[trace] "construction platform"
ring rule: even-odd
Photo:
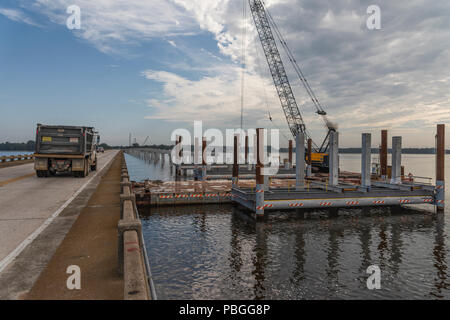
[[[430,204],[436,206],[437,212],[443,212],[445,205],[445,183],[444,179],[445,145],[445,126],[441,124],[437,125],[436,143],[436,185],[430,184],[431,178],[415,177],[411,174],[405,175],[401,161],[402,145],[402,137],[398,136],[392,137],[392,155],[391,166],[387,166],[387,130],[382,130],[381,138],[379,170],[374,171],[371,156],[371,133],[362,133],[361,160],[361,173],[343,172],[339,169],[339,133],[333,130],[329,135],[328,174],[313,173],[311,163],[306,163],[304,154],[305,146],[305,133],[298,133],[296,137],[297,148],[300,152],[296,153],[296,165],[292,166],[293,156],[290,149],[289,162],[274,175],[269,175],[264,169],[264,129],[260,128],[256,129],[256,165],[248,163],[239,164],[240,152],[238,146],[238,136],[234,136],[233,166],[208,165],[204,159],[202,165],[177,165],[177,171],[194,169],[199,175],[199,181],[181,181],[169,182],[147,181],[142,184],[134,183],[137,203],[141,205],[179,205],[209,203],[222,203],[231,202],[239,205],[255,213],[255,218],[263,217],[266,210],[297,210],[303,208],[345,208],[369,206],[394,206],[408,204]],[[231,180],[216,180],[208,178],[213,171],[217,177],[227,175],[231,169]],[[206,140],[203,139],[203,155],[205,150]],[[311,159],[311,154],[308,154],[307,159]],[[245,149],[245,160],[248,153]],[[424,179],[429,182],[418,182]]]
[[[344,208],[366,206],[389,206],[407,204],[415,204],[434,203],[434,187],[427,185],[394,185],[387,183],[374,183],[374,186],[369,189],[364,189],[359,186],[346,184],[330,187],[323,184],[311,183],[311,187],[304,187],[298,190],[285,188],[271,188],[264,192],[264,202],[260,205],[264,208],[256,208],[256,196],[257,192],[252,188],[232,188],[232,194],[233,200],[249,210],[255,211],[255,209],[273,210],[277,210],[301,208],[328,208],[333,207],[337,208],[342,207]]]
[[[295,179],[270,179],[268,188],[265,192],[264,208],[268,210],[302,208],[344,207],[369,206],[434,203],[434,186],[427,184],[416,184],[406,180],[400,185],[373,180],[371,188],[363,188],[358,184],[360,173],[343,172],[340,176],[340,184],[336,186],[328,186],[324,174],[319,174],[307,180],[305,187],[297,190],[295,186]],[[255,180],[239,180],[237,187],[233,188],[231,181],[225,180],[203,181],[173,181],[167,182],[147,180],[143,182],[132,182],[133,190],[136,196],[136,202],[138,206],[153,206],[203,204],[237,203],[251,210],[256,210],[256,185]]]
[[[205,181],[169,181],[165,182],[157,180],[147,180],[140,182],[132,182],[133,191],[136,196],[137,205],[146,206],[177,205],[210,203],[211,204],[226,203],[231,202],[232,181],[225,179],[209,179]],[[278,174],[268,179],[269,188],[281,188],[290,191],[295,189],[295,179],[282,177]],[[360,174],[345,171],[340,173],[340,181],[343,183],[359,183],[360,178]],[[256,186],[254,175],[249,179],[240,179],[238,185],[243,188],[254,190]],[[328,174],[318,173],[309,179],[310,183],[317,182],[321,182],[326,184]]]

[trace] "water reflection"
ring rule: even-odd
[[[359,237],[359,241],[361,246],[361,261],[360,265],[359,270],[360,277],[358,278],[361,283],[365,285],[366,279],[365,272],[372,262],[370,246],[371,248],[372,244],[371,230],[370,226],[365,225],[358,228],[357,231]]]
[[[305,278],[305,264],[306,260],[305,241],[305,235],[302,229],[300,233],[298,230],[295,234],[294,252],[295,258],[295,266],[293,270],[291,280],[294,285],[299,285]]]
[[[422,298],[450,298],[449,285],[447,273],[448,255],[445,244],[446,226],[444,217],[421,211],[400,208],[380,214],[379,209],[361,209],[347,210],[348,217],[340,213],[339,218],[323,218],[315,212],[308,212],[310,219],[299,218],[291,213],[276,213],[271,215],[268,222],[256,223],[238,208],[228,205],[224,206],[194,206],[182,208],[156,208],[142,211],[144,233],[148,248],[155,283],[161,297],[169,299],[308,299],[327,298],[331,299]],[[373,291],[366,289],[366,270],[369,265],[379,265],[382,271],[382,289]]]
[[[326,272],[327,276],[327,280],[326,282],[330,293],[340,286],[338,279],[339,271],[339,260],[340,256],[339,247],[339,238],[342,231],[337,229],[333,227],[328,227],[328,236],[327,257]]]
[[[271,214],[265,223],[256,223],[237,207],[224,205],[216,206],[165,207],[142,210],[143,230],[158,296],[163,299],[378,299],[450,299],[450,284],[448,279],[449,251],[446,240],[450,230],[446,215],[433,215],[431,206],[411,209],[398,207],[339,210],[339,218],[329,218],[325,212],[306,211],[306,220],[293,213],[280,212]],[[127,161],[132,180],[154,179],[167,180],[174,179],[166,160],[148,164],[127,156]],[[380,265],[382,273],[382,290],[368,290],[366,286],[367,275],[366,270],[369,265]],[[409,162],[414,166],[423,167],[423,157],[419,162]],[[434,158],[430,156],[430,165],[425,168],[434,167]],[[347,155],[342,155],[342,162],[348,164]]]
[[[445,294],[449,292],[443,292],[450,289],[450,285],[447,279],[447,274],[446,253],[445,243],[444,220],[444,215],[439,215],[434,219],[436,219],[435,230],[435,245],[433,249],[434,263],[436,270],[436,275],[434,278],[434,287],[430,294],[432,296],[438,298],[445,298]]]

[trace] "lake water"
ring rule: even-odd
[[[0,149],[0,156],[4,156],[19,155],[29,154],[33,154],[35,152],[29,151],[1,151]]]
[[[328,218],[325,211],[313,210],[311,219],[300,219],[294,213],[282,212],[270,214],[267,222],[255,223],[247,215],[230,205],[170,207],[154,208],[141,213],[144,235],[157,293],[159,299],[450,299],[450,282],[448,267],[450,263],[449,241],[450,227],[449,214],[436,216],[432,205],[385,208],[341,209],[338,218]],[[131,180],[156,179],[172,179],[167,166],[149,164],[126,155]],[[434,155],[402,155],[406,173],[422,176],[434,177]],[[368,290],[366,284],[367,277],[366,270],[369,265],[378,265],[381,270],[381,290]],[[360,156],[355,154],[344,154],[339,157],[342,170],[360,171]],[[450,165],[446,163],[446,178],[450,180]],[[446,203],[450,203],[450,193],[447,193]]]

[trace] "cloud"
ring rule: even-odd
[[[172,46],[176,48],[177,46],[175,42],[171,40],[167,40],[168,43]]]
[[[270,11],[319,99],[325,106],[331,120],[338,122],[340,130],[344,133],[342,141],[355,145],[359,143],[361,132],[385,128],[413,133],[406,141],[412,144],[432,145],[434,124],[450,120],[450,93],[448,89],[450,82],[450,68],[445,68],[450,58],[450,2],[442,0],[433,2],[432,6],[425,0],[416,0],[406,5],[399,2],[379,1],[382,18],[382,29],[371,31],[365,27],[368,16],[364,2],[343,0],[318,2],[313,0],[286,0],[267,2]],[[205,7],[195,5],[196,1],[178,1],[192,4],[183,4],[187,10],[197,11],[196,15],[199,24],[215,35],[221,53],[235,61],[240,62],[242,35],[242,8],[238,4],[225,1],[211,5],[208,9],[221,8],[211,12],[216,23],[210,24],[204,14]],[[250,15],[247,21],[247,69],[256,83],[264,80],[272,87],[264,57],[261,53],[259,40]],[[317,138],[323,134],[323,124],[313,113],[311,104],[281,48],[280,49],[298,104],[304,115],[307,126]],[[269,97],[278,107],[277,118],[282,120],[283,116],[274,91],[270,91]],[[236,76],[228,83],[236,82],[235,89],[241,78]],[[259,50],[260,58],[256,58]]]
[[[338,122],[344,144],[359,145],[361,131],[377,130],[383,128],[413,132],[411,143],[429,145],[433,138],[431,127],[437,122],[444,122],[450,120],[450,68],[446,67],[450,58],[450,1],[436,0],[431,4],[425,0],[398,1],[380,0],[376,3],[381,9],[381,30],[369,30],[365,27],[367,16],[367,1],[347,0],[267,0],[266,4],[308,80],[332,121]],[[150,118],[172,121],[199,119],[200,117],[213,123],[238,125],[240,116],[240,90],[243,31],[246,30],[246,121],[255,123],[266,117],[266,103],[260,87],[265,87],[271,114],[281,125],[286,125],[249,10],[245,25],[242,20],[242,1],[220,0],[160,0],[144,1],[136,0],[98,1],[82,0],[37,0],[33,8],[49,17],[56,23],[65,24],[65,8],[71,4],[80,5],[82,15],[82,32],[78,35],[104,52],[114,54],[121,45],[138,45],[155,38],[171,41],[176,35],[178,49],[190,57],[191,61],[167,61],[167,70],[148,70],[144,72],[146,78],[163,86],[163,96],[152,95],[148,101],[152,111]],[[298,103],[307,125],[317,139],[324,135],[324,129],[286,57],[282,51],[282,56]],[[219,54],[203,49],[183,46],[183,36],[197,34],[207,32],[215,39]],[[194,71],[198,78],[187,77],[185,71]]]
[[[40,25],[36,23],[29,17],[21,11],[20,10],[5,8],[0,8],[0,14],[3,15],[9,19],[18,22],[23,23],[34,26],[38,26]]]
[[[199,28],[194,17],[187,15],[185,10],[171,0],[153,0],[149,1],[133,0],[98,0],[94,1],[88,0],[36,0],[31,9],[46,16],[53,22],[65,26],[67,17],[66,8],[71,5],[76,5],[80,7],[81,15],[81,30],[76,34],[92,44],[102,52],[114,54],[120,52],[123,46],[138,45],[146,41],[157,38],[191,35],[199,32]]]
[[[236,67],[225,67],[217,76],[207,76],[195,81],[185,78],[173,73],[164,71],[147,70],[142,74],[145,78],[161,84],[163,88],[159,98],[152,98],[147,101],[153,113],[146,118],[177,122],[181,120],[190,123],[197,120],[202,120],[208,125],[220,128],[231,128],[240,126],[241,106],[241,80],[242,68]],[[254,127],[261,125],[265,127],[270,126],[266,104],[275,105],[279,103],[272,91],[271,98],[265,101],[264,90],[274,91],[273,86],[266,80],[255,74],[246,73],[245,77],[246,81],[244,97],[245,101],[244,116],[246,126]],[[281,118],[274,119],[280,122]]]

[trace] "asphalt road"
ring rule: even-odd
[[[21,249],[30,242],[51,222],[52,218],[56,217],[91,180],[97,172],[91,172],[87,178],[75,178],[71,176],[60,176],[45,178],[37,178],[32,164],[25,164],[20,166],[4,168],[0,168],[0,273]],[[110,151],[98,155],[98,170],[102,169],[116,155],[117,151]]]

